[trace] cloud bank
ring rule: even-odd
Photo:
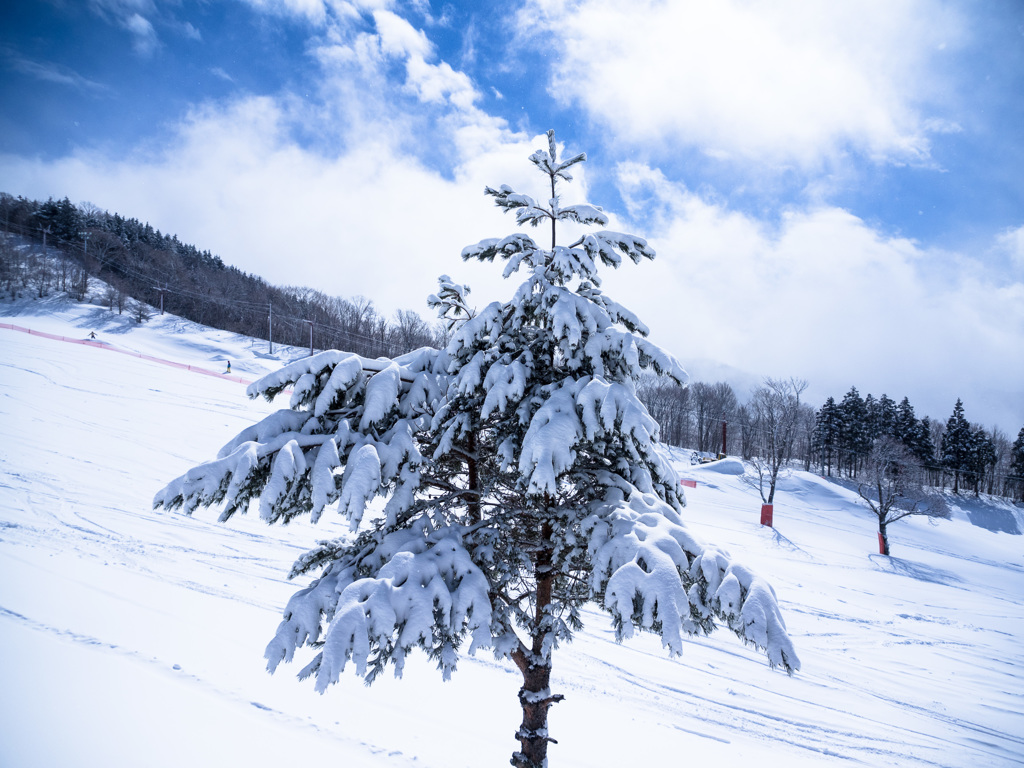
[[[629,163],[619,166],[620,186],[631,208],[656,206],[653,228],[647,233],[659,254],[654,276],[626,278],[630,294],[650,307],[674,309],[660,312],[655,333],[683,358],[708,359],[773,376],[810,378],[814,396],[842,395],[852,385],[877,396],[884,392],[898,400],[905,395],[925,413],[945,419],[959,393],[974,392],[974,418],[1012,424],[1021,414],[1013,400],[1024,377],[1024,356],[1015,353],[1024,337],[1024,280],[990,270],[983,262],[883,234],[846,210],[827,206],[793,208],[770,224],[708,201],[649,167]]]
[[[625,145],[652,143],[662,147],[695,145],[708,156],[740,162],[818,170],[851,152],[893,162],[929,163],[929,133],[957,129],[954,123],[931,116],[925,107],[941,95],[933,78],[935,59],[947,53],[960,40],[962,25],[949,7],[924,0],[864,3],[859,0],[807,3],[794,0],[724,0],[715,3],[648,0],[625,4],[609,0],[584,0],[574,4],[533,0],[519,14],[521,34],[559,53],[552,60],[551,88],[565,103],[578,106]]]
[[[603,143],[568,147],[597,157],[569,190],[573,199],[588,197],[590,173],[607,180],[600,192],[624,201],[611,226],[647,237],[660,252],[657,261],[607,276],[607,291],[638,311],[658,341],[683,360],[711,360],[760,375],[807,377],[816,396],[841,395],[853,384],[864,392],[910,397],[920,413],[944,419],[958,396],[965,398],[969,418],[1015,430],[1024,420],[1024,234],[1024,222],[995,236],[988,248],[1000,264],[913,241],[828,201],[829,174],[855,156],[872,163],[934,165],[928,137],[956,126],[929,106],[943,101],[937,61],[960,45],[955,17],[946,5],[910,0],[880,6],[846,1],[816,5],[758,2],[616,4],[594,0],[570,4],[535,1],[524,8],[514,46],[528,59],[541,32],[550,36],[549,87],[558,100],[582,110],[587,132]],[[307,285],[332,294],[369,297],[387,313],[403,307],[421,311],[442,272],[471,285],[478,305],[510,293],[494,265],[464,265],[457,257],[464,245],[514,229],[481,193],[484,186],[504,183],[544,196],[526,159],[550,124],[523,131],[483,106],[488,87],[438,54],[425,10],[403,14],[395,3],[252,2],[260,12],[304,20],[311,27],[306,50],[317,71],[303,87],[194,104],[157,142],[119,153],[86,147],[58,159],[0,156],[0,174],[14,194],[84,200],[147,221],[276,284]],[[664,157],[696,149],[753,183],[774,169],[792,166],[825,192],[786,200],[762,212],[736,210],[709,184],[689,184]],[[140,9],[123,3],[121,19]]]

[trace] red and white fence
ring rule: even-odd
[[[112,351],[168,366],[232,381],[244,384],[251,384],[251,380],[227,373],[214,371],[198,366],[176,362],[120,348],[98,340],[69,338],[64,336],[53,334],[5,323],[0,323],[0,329],[6,329],[25,333],[35,336]]]

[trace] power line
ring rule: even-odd
[[[165,294],[214,304],[218,306],[229,306],[254,312],[263,310],[267,303],[260,301],[253,301],[206,294],[185,288],[169,286],[175,279],[155,267],[144,272],[123,262],[111,265],[105,260],[101,260],[101,267],[106,267],[114,272],[134,278],[138,282],[151,283],[156,279],[165,284],[164,288],[152,288],[161,292],[161,301]],[[390,328],[386,325],[387,321],[381,318],[384,333],[378,336],[371,336],[348,327],[341,327],[316,319],[316,326],[331,335],[339,336],[350,341],[360,341],[371,347],[385,347],[389,343],[386,335]],[[307,319],[296,315],[284,313],[279,310],[277,314],[278,321],[298,331],[303,330]],[[31,228],[14,223],[7,225],[9,229],[19,230],[28,237],[32,236]],[[56,242],[73,251],[77,249],[78,243],[57,237]],[[277,291],[286,297],[290,295],[287,290],[268,286],[269,290]],[[310,303],[300,297],[293,296],[291,300],[306,304]]]

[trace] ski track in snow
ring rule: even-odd
[[[277,405],[247,401],[241,385],[87,347],[0,331],[0,647],[8,650],[0,659],[0,765],[278,765],[286,760],[322,760],[362,766],[474,766],[507,763],[519,721],[517,673],[485,652],[463,660],[451,683],[444,684],[425,657],[411,658],[403,681],[383,679],[368,689],[350,672],[322,698],[293,678],[309,656],[269,677],[263,671],[262,651],[291,592],[309,582],[285,579],[293,559],[318,540],[341,535],[347,527],[328,513],[320,526],[267,527],[251,514],[221,525],[214,510],[193,517],[149,509],[153,493]],[[851,490],[811,474],[794,472],[780,482],[772,530],[756,524],[761,498],[742,478],[679,462],[684,475],[698,480],[684,514],[695,534],[766,576],[776,589],[804,668],[792,678],[768,668],[763,656],[722,630],[688,644],[682,659],[669,659],[656,636],[641,634],[619,645],[603,611],[587,610],[585,630],[556,652],[553,688],[567,697],[551,711],[551,766],[610,766],[680,757],[769,766],[1007,766],[1024,764],[1024,606],[1024,537],[971,526],[965,511],[938,525],[911,518],[891,527],[893,557],[875,555],[875,523]],[[247,341],[168,318],[160,324],[117,333],[117,344],[199,365],[230,358],[236,370],[255,376],[276,365]],[[111,321],[106,312],[72,306],[31,321],[63,335]],[[158,701],[164,714],[152,714],[141,702]],[[70,746],[48,736],[67,732]]]
[[[0,606],[0,618],[16,622],[36,633],[46,634],[62,642],[68,642],[113,655],[132,665],[145,665],[163,675],[172,676],[200,690],[206,695],[230,702],[236,706],[251,706],[263,712],[296,731],[295,738],[302,738],[302,730],[310,730],[317,734],[377,755],[386,753],[392,758],[401,755],[384,747],[358,740],[336,729],[327,729],[300,717],[279,710],[257,701],[248,701],[235,691],[219,687],[209,680],[185,670],[178,664],[171,665],[156,657],[145,657],[138,652],[94,637],[40,623]]]

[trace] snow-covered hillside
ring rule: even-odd
[[[298,665],[267,676],[261,654],[294,587],[283,578],[298,554],[342,527],[329,513],[318,526],[267,527],[252,515],[220,526],[211,511],[193,518],[151,510],[152,495],[173,477],[215,453],[235,433],[275,406],[246,400],[243,384],[96,348],[0,329],[0,766],[275,766],[287,763],[454,768],[507,764],[519,718],[519,674],[485,655],[467,659],[447,684],[424,657],[411,659],[402,681],[385,678],[368,689],[353,675],[321,697],[293,677]],[[728,462],[692,469],[680,454],[681,473],[696,482],[686,512],[693,531],[768,577],[777,591],[804,668],[792,678],[769,670],[763,655],[741,645],[727,631],[690,643],[682,660],[670,660],[652,635],[616,646],[608,619],[596,609],[576,642],[555,653],[555,691],[567,695],[551,712],[551,765],[561,768],[690,762],[770,766],[1003,766],[1024,764],[1024,538],[971,523],[1022,519],[1010,505],[965,499],[949,522],[910,518],[889,530],[894,557],[879,557],[873,520],[852,491],[808,473],[795,472],[780,483],[772,530],[758,525],[760,498]],[[251,379],[302,353],[236,337],[163,315],[140,327],[101,308],[53,301],[0,304],[1,321],[81,340],[93,332],[108,345],[216,371],[230,359],[235,375]]]

